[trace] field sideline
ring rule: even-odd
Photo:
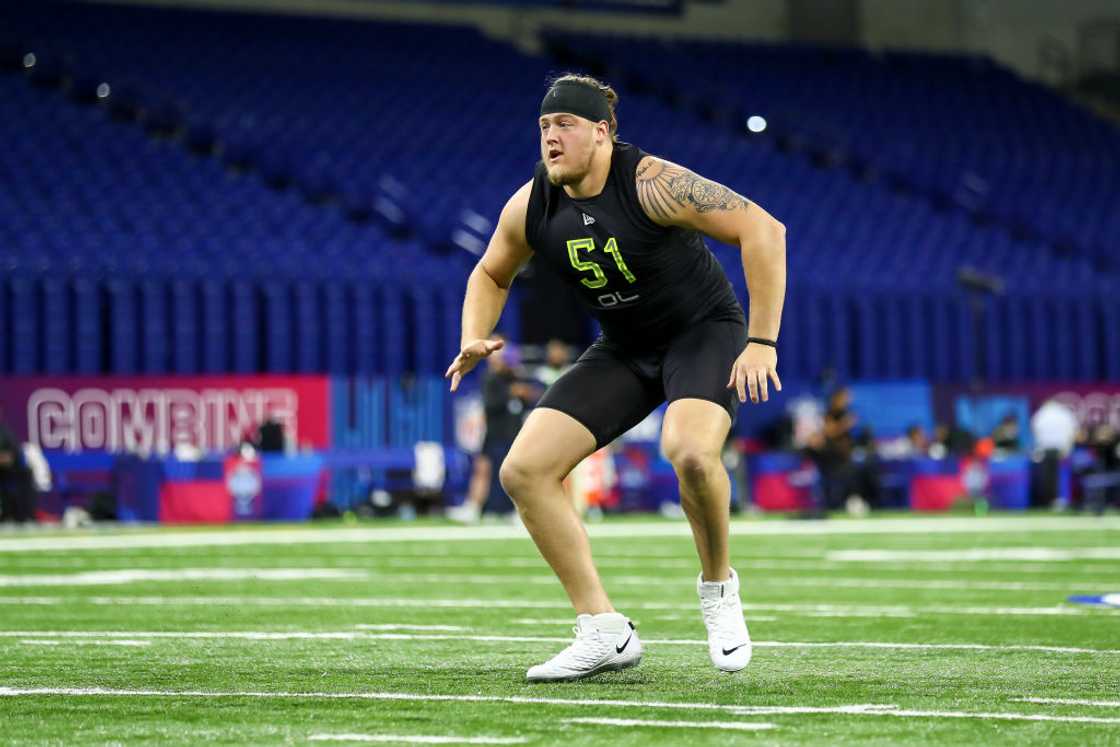
[[[0,742],[7,744],[684,744],[995,743],[1120,745],[1120,609],[1072,604],[1068,596],[1120,593],[1120,519],[1036,515],[945,518],[903,517],[819,522],[735,521],[732,558],[741,575],[755,652],[749,669],[735,676],[718,673],[708,663],[694,587],[697,566],[686,524],[661,520],[611,520],[590,528],[596,558],[615,604],[637,622],[646,648],[641,667],[575,684],[528,685],[523,671],[566,645],[574,619],[564,594],[522,529],[498,525],[464,529],[434,522],[215,528],[0,532]]]

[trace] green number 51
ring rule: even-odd
[[[591,289],[598,289],[607,285],[608,279],[599,264],[593,261],[579,259],[580,250],[590,253],[596,249],[593,237],[567,241],[568,256],[573,267],[579,271],[593,273],[593,278],[581,278],[581,283]],[[618,247],[616,240],[612,236],[603,250],[612,256],[619,270],[628,283],[634,283],[636,278],[627,266]]]

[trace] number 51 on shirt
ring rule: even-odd
[[[593,261],[580,259],[579,252],[583,251],[590,253],[596,250],[594,238],[587,238],[568,240],[566,244],[570,261],[573,267],[579,271],[593,273],[593,278],[581,278],[580,282],[589,289],[598,289],[608,284],[608,279],[599,264]],[[627,266],[619,250],[616,240],[612,236],[604,247],[604,251],[612,256],[619,270],[628,283],[634,283],[636,278]]]

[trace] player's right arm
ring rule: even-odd
[[[531,180],[521,187],[509,200],[501,212],[497,226],[483,255],[468,279],[462,315],[461,349],[444,376],[451,379],[451,392],[457,389],[462,377],[475,367],[478,362],[503,346],[503,341],[488,339],[496,326],[508,297],[509,288],[517,274],[533,255],[528,243],[525,228],[528,205],[532,187]]]

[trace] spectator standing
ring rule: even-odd
[[[24,458],[20,442],[2,420],[2,412],[0,412],[0,521],[30,522],[34,519],[35,490],[33,476]]]
[[[1063,508],[1068,504],[1069,496],[1060,495],[1060,461],[1071,453],[1078,430],[1077,420],[1072,410],[1057,400],[1051,399],[1044,403],[1032,417],[1030,423],[1036,449],[1041,458],[1033,505],[1051,506],[1057,508]]]
[[[448,511],[448,518],[461,523],[475,523],[484,512],[512,517],[514,510],[512,502],[502,489],[498,479],[500,467],[522,425],[525,415],[540,395],[540,388],[535,384],[524,381],[514,366],[510,347],[503,336],[495,335],[490,339],[503,342],[502,346],[487,357],[487,370],[482,383],[482,395],[486,426],[482,450],[475,458],[467,499],[463,504]]]

